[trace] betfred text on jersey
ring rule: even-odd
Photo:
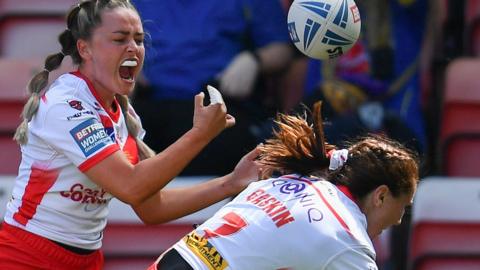
[[[97,122],[95,119],[88,119],[69,131],[77,144],[81,149],[87,158],[98,150],[113,142],[106,132],[102,124]]]

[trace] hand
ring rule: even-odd
[[[238,54],[223,71],[219,78],[220,86],[221,91],[226,95],[233,98],[244,98],[250,95],[253,90],[256,78],[257,75],[260,69],[259,63],[255,57],[250,51],[245,51]]]
[[[193,129],[198,130],[202,134],[209,140],[213,139],[217,135],[226,128],[233,126],[235,123],[235,118],[227,113],[227,109],[225,103],[217,103],[206,106],[203,105],[205,94],[202,92],[195,96],[195,105],[193,121]]]
[[[244,189],[251,183],[260,179],[263,175],[262,171],[263,169],[257,159],[260,153],[259,147],[257,147],[251,151],[241,158],[232,172],[227,176],[229,177],[227,182],[232,188],[234,195],[240,192]]]

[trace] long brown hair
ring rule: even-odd
[[[267,140],[261,148],[260,162],[265,165],[283,174],[296,173],[303,175],[321,177],[335,184],[347,186],[353,195],[360,199],[380,185],[387,185],[394,196],[411,192],[418,180],[419,175],[417,154],[396,141],[380,135],[368,135],[349,143],[347,161],[339,169],[328,171],[330,160],[329,152],[335,149],[334,145],[328,144],[325,139],[321,114],[321,101],[314,104],[312,116],[312,123],[309,123],[307,115],[294,115],[278,114],[276,121],[278,129],[274,130],[272,138]]]
[[[94,30],[102,23],[101,18],[104,11],[121,7],[131,9],[138,13],[134,6],[127,0],[85,0],[73,6],[67,14],[66,19],[67,28],[59,35],[58,40],[62,48],[60,52],[47,56],[44,65],[44,70],[34,75],[28,84],[27,88],[30,96],[23,109],[22,116],[23,120],[17,129],[14,138],[21,145],[26,144],[28,140],[28,122],[31,120],[38,110],[41,92],[45,89],[48,83],[49,73],[60,66],[65,56],[70,56],[74,64],[79,65],[83,63],[76,46],[78,39],[89,40]],[[132,114],[129,110],[129,100],[127,96],[120,95],[116,95],[126,120],[129,133],[132,137],[136,138],[139,151],[139,158],[142,160],[156,154],[141,140],[136,137],[140,131],[140,123]]]

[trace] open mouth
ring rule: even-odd
[[[134,81],[134,71],[138,64],[137,60],[133,60],[129,59],[130,60],[125,60],[121,65],[119,71],[120,77],[124,80],[131,82]]]

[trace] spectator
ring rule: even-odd
[[[143,117],[143,124],[149,132],[145,138],[146,142],[158,151],[168,146],[187,130],[192,109],[191,101],[196,92],[207,84],[215,85],[222,93],[229,106],[229,113],[235,115],[238,124],[222,133],[193,160],[182,173],[189,175],[222,174],[231,170],[234,165],[231,159],[237,159],[263,139],[261,134],[263,121],[274,115],[275,107],[266,98],[269,94],[261,79],[268,75],[282,71],[288,64],[292,54],[287,31],[285,15],[278,0],[228,0],[187,1],[167,0],[158,1],[144,0],[133,0],[145,22],[145,27],[151,38],[151,49],[146,58],[145,74],[146,84],[142,91],[138,91],[133,103],[139,115]]]

